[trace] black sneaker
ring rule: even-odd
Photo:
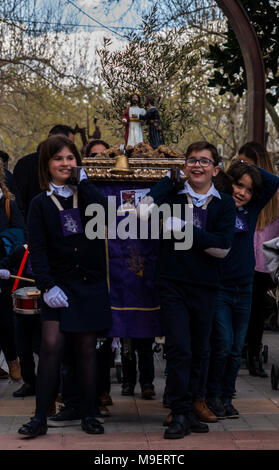
[[[186,414],[185,417],[190,426],[191,432],[198,433],[206,433],[210,430],[209,429],[208,425],[199,421],[193,412],[190,412]]]
[[[223,405],[226,413],[226,417],[231,419],[235,419],[239,418],[239,413],[237,409],[231,404],[233,403],[227,402],[223,402]]]
[[[227,416],[226,413],[224,406],[220,398],[209,398],[206,400],[208,408],[211,410],[218,419],[226,419]]]
[[[64,406],[60,406],[62,407],[59,407],[59,412],[53,416],[52,416],[47,419],[47,423],[49,427],[64,427],[69,426],[80,425],[81,423],[81,416],[79,410],[78,410],[74,408]]]
[[[13,396],[16,397],[21,397],[34,396],[36,393],[35,385],[29,384],[24,383],[19,389],[14,392],[13,391]]]

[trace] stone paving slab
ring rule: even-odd
[[[242,414],[279,414],[279,403],[276,402],[270,399],[254,399],[248,398],[250,399],[234,399],[233,403],[237,410]]]
[[[112,388],[111,393],[114,405],[109,408],[112,414],[110,418],[105,418],[105,435],[92,436],[83,432],[80,426],[71,426],[63,428],[49,428],[47,435],[34,439],[28,439],[20,437],[17,432],[19,427],[30,419],[35,407],[35,397],[28,397],[24,399],[13,398],[12,394],[21,384],[0,380],[0,450],[108,450],[160,450],[164,451],[177,450],[272,450],[279,450],[279,391],[271,388],[270,377],[266,379],[250,377],[248,371],[244,367],[240,370],[237,382],[237,394],[233,404],[240,412],[240,419],[227,419],[209,425],[210,432],[206,434],[192,434],[182,439],[169,441],[163,439],[164,428],[161,423],[170,411],[162,406],[162,399],[165,382],[164,370],[166,364],[157,354],[155,357],[156,375],[155,381],[156,395],[155,399],[148,401],[141,399],[139,384],[133,397],[122,397],[121,392],[121,385],[117,382],[112,368]],[[269,345],[269,361],[266,366],[269,376],[272,363],[279,363],[279,332],[267,332],[264,338],[265,344]]]
[[[14,434],[2,435],[0,441],[0,450],[110,450],[163,450],[167,451],[174,450],[238,450],[242,449],[261,450],[279,450],[279,435],[278,431],[239,431],[235,432],[223,432],[222,434],[213,432],[206,434],[192,434],[183,439],[175,440],[164,440],[162,433],[148,433],[145,435],[141,433],[121,433],[121,435],[115,433],[93,436],[75,433],[64,435],[63,433],[55,434],[50,434],[33,439],[22,438]]]

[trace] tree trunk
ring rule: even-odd
[[[279,135],[279,116],[277,113],[277,112],[271,103],[269,103],[266,99],[266,109],[267,109],[270,116],[272,120],[276,130]]]

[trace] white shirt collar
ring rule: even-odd
[[[207,199],[208,197],[212,195],[220,199],[221,199],[220,193],[217,191],[213,183],[212,184],[209,190],[206,194],[200,194],[196,193],[188,182],[189,181],[186,181],[184,187],[184,189],[180,191],[179,192],[178,194],[186,193],[190,194],[190,196],[195,198],[199,200]]]
[[[0,187],[0,200],[3,196],[3,193]]]
[[[71,186],[70,185],[66,185],[60,186],[56,185],[52,182],[50,182],[49,187],[50,189],[46,193],[47,196],[50,196],[54,193],[60,196],[62,196],[66,198],[72,196],[73,194],[73,190]]]

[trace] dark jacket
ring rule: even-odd
[[[221,199],[214,197],[208,205],[207,214],[206,230],[201,229],[193,226],[193,244],[190,249],[180,251],[174,249],[174,243],[178,241],[173,239],[168,240],[164,238],[161,242],[160,251],[158,262],[158,274],[160,278],[170,279],[196,285],[204,285],[214,287],[218,287],[220,282],[221,267],[222,259],[207,253],[205,250],[212,248],[222,250],[226,250],[230,248],[233,242],[235,221],[235,203],[231,196],[221,193]],[[183,205],[187,204],[187,199],[185,194],[174,194],[169,196],[165,202],[169,203],[170,205],[179,204]]]
[[[80,279],[84,276],[94,281],[106,279],[105,245],[104,240],[89,240],[84,233],[64,237],[61,226],[59,210],[48,195],[44,192],[35,197],[31,203],[28,218],[29,244],[29,249],[32,268],[35,278],[37,287],[41,290],[49,289],[64,279]],[[78,201],[82,223],[84,228],[89,219],[85,215],[85,210],[88,204],[93,203],[99,203],[106,207],[106,200],[89,180],[84,180],[79,184]],[[73,207],[73,196],[66,199],[56,195],[65,210]]]
[[[279,179],[277,176],[266,171],[261,168],[257,167],[261,174],[263,187],[262,193],[259,199],[254,201],[252,200],[242,208],[248,213],[246,215],[248,227],[247,231],[235,233],[233,244],[231,250],[227,256],[223,261],[222,266],[222,285],[226,286],[245,285],[252,283],[253,281],[255,263],[254,244],[254,234],[259,213],[273,196],[279,187]]]
[[[39,154],[40,153],[36,152],[25,156],[20,159],[15,166],[13,173],[20,196],[21,203],[25,219],[26,220],[30,204],[32,199],[41,192],[41,189],[39,183],[38,168],[39,170]]]
[[[174,244],[178,241],[173,238],[169,239],[162,239],[160,245],[160,251],[158,259],[158,278],[169,279],[195,285],[203,285],[216,288],[220,284],[221,265],[222,259],[206,252],[205,250],[212,249],[223,251],[229,250],[232,245],[234,235],[235,219],[235,203],[231,196],[220,192],[221,199],[215,197],[208,203],[207,210],[206,230],[193,226],[193,243],[191,248],[186,250],[175,250]],[[157,205],[165,203],[171,207],[175,204],[185,207],[188,202],[186,194],[177,194],[177,191],[173,188],[171,180],[166,176],[159,181],[151,190],[149,194]],[[182,210],[181,218],[183,219],[184,215]]]
[[[23,210],[22,204],[19,192],[16,184],[15,179],[13,175],[10,171],[5,168],[5,181],[6,185],[12,194],[15,196],[17,204],[20,210]]]

